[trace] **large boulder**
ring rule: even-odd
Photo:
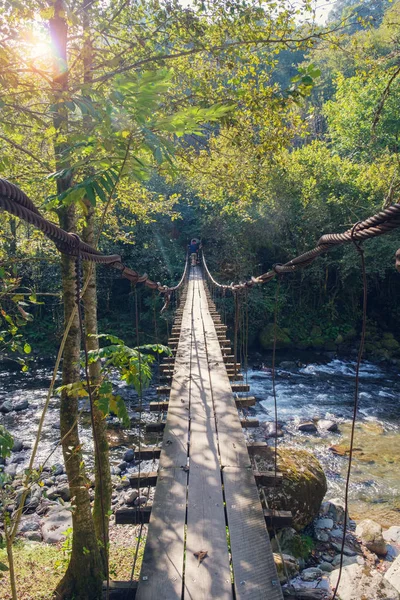
[[[341,600],[358,600],[362,599],[399,600],[400,596],[396,589],[378,571],[367,568],[365,565],[352,564],[343,568],[338,589],[338,595]],[[339,573],[339,569],[335,569],[330,575],[330,582],[333,590],[337,584]]]
[[[277,504],[281,510],[291,510],[293,515],[293,526],[298,532],[310,523],[318,516],[321,503],[327,490],[327,483],[325,474],[318,460],[309,452],[293,448],[278,448],[278,468],[283,474],[283,484],[274,490],[271,488],[266,490],[267,499],[271,505]],[[273,453],[271,448],[271,454],[267,457],[263,457],[268,464],[267,468],[273,468]]]
[[[387,554],[387,547],[382,534],[382,529],[381,525],[370,519],[365,519],[358,524],[356,528],[356,534],[361,540],[368,550],[378,555],[383,556]]]
[[[262,330],[259,336],[259,340],[261,347],[265,350],[269,350],[273,349],[274,341],[274,324],[270,323],[265,327]],[[283,329],[276,327],[276,349],[282,349],[291,347],[292,342],[287,332]]]

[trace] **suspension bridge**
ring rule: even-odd
[[[166,421],[157,424],[163,432],[162,447],[138,447],[136,455],[138,461],[150,458],[158,459],[158,469],[151,473],[140,472],[130,482],[138,487],[155,486],[153,506],[121,509],[116,512],[116,524],[149,524],[139,580],[112,584],[107,591],[139,600],[281,600],[283,596],[271,548],[268,529],[291,524],[291,514],[268,508],[261,488],[278,485],[283,481],[275,463],[270,471],[260,472],[255,469],[254,456],[269,453],[267,443],[247,443],[243,430],[258,424],[255,420],[240,418],[238,410],[254,404],[254,398],[240,395],[250,390],[239,371],[236,332],[233,351],[223,323],[206,283],[223,292],[230,290],[236,300],[239,294],[255,285],[266,283],[276,276],[294,272],[309,265],[320,255],[338,245],[353,244],[362,256],[361,242],[400,227],[400,204],[393,205],[342,233],[322,236],[315,248],[282,265],[276,265],[265,274],[241,283],[228,285],[219,284],[212,276],[204,259],[202,267],[186,267],[180,282],[173,287],[163,286],[123,264],[119,256],[107,256],[42,217],[30,199],[15,185],[0,179],[0,207],[38,228],[64,253],[76,258],[110,266],[136,285],[142,284],[163,294],[166,307],[174,293],[180,300],[169,342],[172,354],[160,367],[168,384],[159,388],[160,399],[149,408],[167,413]],[[356,382],[355,416],[358,391]],[[362,354],[361,344],[358,365]]]
[[[277,600],[283,598],[275,566],[266,523],[272,521],[272,512],[262,508],[237,405],[254,403],[254,399],[235,397],[235,391],[248,391],[248,385],[231,383],[230,379],[240,379],[237,365],[219,315],[206,287],[199,267],[192,267],[185,292],[178,310],[169,344],[175,350],[174,362],[166,362],[163,371],[172,373],[171,387],[160,392],[169,393],[169,399],[160,403],[167,412],[157,474],[149,474],[156,486],[141,571],[136,593],[136,599],[240,599],[264,599]],[[119,510],[116,515],[117,524],[137,523],[138,509]],[[273,471],[255,475],[273,484]],[[251,452],[262,452],[263,443],[249,448]],[[140,485],[147,485],[148,474],[140,474]]]

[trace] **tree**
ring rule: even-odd
[[[361,2],[358,0],[337,0],[328,15],[328,22],[335,22],[350,16],[352,17],[352,22],[351,31],[353,32],[363,28],[367,25],[374,27],[379,27],[383,19],[385,12],[390,6],[391,0],[364,0]]]

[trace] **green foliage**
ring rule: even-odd
[[[14,442],[12,435],[7,431],[3,425],[0,425],[0,457],[4,459],[10,456],[11,452]]]

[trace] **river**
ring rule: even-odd
[[[279,366],[282,361],[293,360],[293,356],[277,355],[276,385],[278,417],[285,435],[278,443],[311,450],[323,465],[328,481],[328,498],[343,496],[348,458],[335,454],[330,448],[334,445],[344,446],[348,444],[354,398],[355,362],[348,360],[330,359],[317,356],[299,354],[289,366],[284,362],[284,368]],[[350,514],[356,520],[368,516],[378,521],[385,527],[400,523],[400,377],[396,368],[364,361],[361,370],[359,407],[355,443],[356,452],[354,458],[350,489]],[[18,471],[26,467],[51,376],[51,367],[45,363],[39,363],[27,373],[3,368],[0,372],[0,404],[7,400],[14,404],[26,400],[30,403],[27,409],[0,415],[0,420],[16,439],[25,442],[24,450],[12,457]],[[257,403],[248,416],[255,416],[262,422],[274,420],[271,372],[254,367],[248,370],[248,381],[251,385],[251,394],[257,397]],[[55,396],[50,403],[36,463],[42,463],[47,459],[50,465],[63,461],[58,443],[60,438],[58,420],[59,399]],[[112,465],[115,470],[122,459],[125,449],[137,440],[138,428],[123,432],[116,428],[110,431]],[[318,418],[331,419],[338,423],[340,433],[325,433],[309,434],[298,431],[299,422]],[[86,462],[91,466],[93,454],[88,415],[84,413],[80,431]],[[135,417],[136,394],[115,378],[114,385],[128,404],[131,416]],[[154,386],[145,393],[144,409],[156,396]],[[262,440],[262,428],[252,431],[246,429],[246,435]],[[154,420],[157,416],[146,414],[145,421]]]

